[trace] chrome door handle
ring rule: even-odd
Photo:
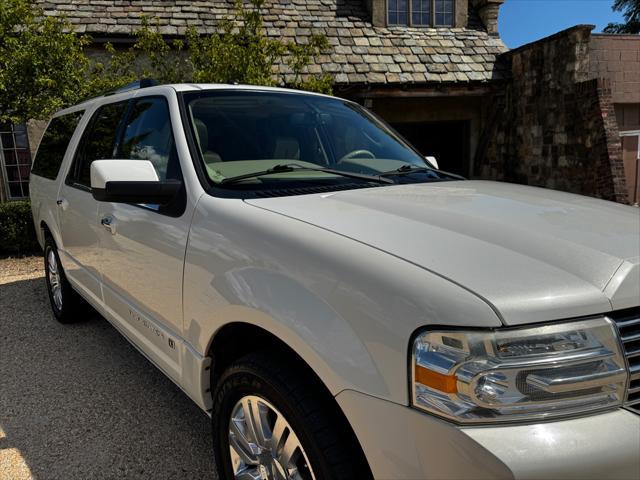
[[[69,204],[67,200],[63,198],[61,198],[56,201],[56,204],[62,208],[64,211],[68,207],[68,203]]]
[[[111,234],[115,235],[116,231],[115,227],[115,223],[112,217],[103,217],[100,222],[103,227],[108,230]]]

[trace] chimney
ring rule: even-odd
[[[498,36],[498,24],[499,10],[504,0],[471,0],[473,6],[478,13],[489,34],[493,36]]]

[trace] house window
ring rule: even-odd
[[[433,27],[449,27],[454,26],[454,0],[387,0],[388,25],[416,26]]]
[[[412,24],[416,26],[431,26],[431,0],[412,0]]]
[[[388,21],[389,25],[407,25],[408,19],[408,0],[388,0]]]
[[[26,125],[0,124],[0,166],[4,180],[7,196],[10,199],[17,199],[29,197],[29,176],[31,168],[31,157],[28,140]]]
[[[453,26],[453,0],[435,0],[435,26]]]

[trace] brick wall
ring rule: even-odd
[[[575,161],[579,168],[586,168],[581,178],[577,171],[575,178],[581,181],[575,185],[582,190],[576,193],[583,193],[627,204],[627,193],[621,143],[612,97],[611,82],[605,79],[597,78],[576,85],[572,101],[568,106],[572,114],[569,126],[569,135],[574,135],[575,149]]]
[[[506,54],[511,64],[512,78],[492,103],[493,109],[489,114],[475,161],[475,176],[538,186],[598,197],[625,203],[626,193],[621,148],[609,81],[601,79],[590,79],[590,26],[578,26],[512,51]]]
[[[611,82],[613,103],[640,103],[640,35],[610,35],[596,34],[591,37],[590,48],[590,66],[589,70],[591,78],[608,78]]]

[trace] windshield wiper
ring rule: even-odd
[[[327,173],[345,177],[388,184],[396,184],[393,180],[377,176],[344,171],[321,167],[310,167],[288,162],[287,164],[278,164],[268,169],[227,178],[220,181],[220,184],[228,185],[248,179],[269,175],[298,171],[311,171]]]
[[[415,173],[422,173],[429,172],[438,176],[433,178],[450,178],[460,180],[464,180],[464,177],[437,169],[426,167],[413,166],[408,164],[406,164],[394,170],[384,172],[378,175],[381,177],[407,175]]]
[[[384,172],[379,174],[380,177],[392,176],[397,175],[405,175],[414,173],[431,172],[438,172],[432,168],[424,167],[413,166],[408,164],[406,164],[394,170]]]

